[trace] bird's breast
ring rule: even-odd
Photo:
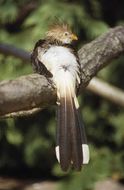
[[[43,53],[39,51],[38,59],[46,66],[49,71],[53,74],[59,70],[63,69],[64,71],[68,70],[69,71],[74,70],[78,68],[78,64],[75,56],[71,51],[69,48],[61,46],[51,46],[48,50]]]

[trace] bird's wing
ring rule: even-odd
[[[45,44],[46,40],[40,40],[38,41],[37,41],[34,48],[32,53],[31,54],[31,60],[33,68],[34,71],[42,75],[45,75],[47,77],[52,77],[53,76],[51,72],[49,71],[48,70],[45,66],[41,61],[39,61],[38,57],[39,51],[38,53],[38,48],[41,48],[42,51],[42,48],[44,52]]]

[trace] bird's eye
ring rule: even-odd
[[[68,32],[65,32],[64,35],[67,36],[68,34]]]

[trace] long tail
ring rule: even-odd
[[[78,101],[75,95],[75,87],[71,77],[70,77],[68,73],[67,72],[67,77],[64,72],[64,77],[62,82],[61,80],[57,82],[58,98],[57,122],[57,139],[56,154],[57,158],[60,163],[62,170],[66,171],[69,169],[70,165],[72,165],[74,169],[80,171],[81,169],[82,164],[87,164],[89,161],[89,150],[85,133],[84,125],[83,125],[79,111],[79,108]]]

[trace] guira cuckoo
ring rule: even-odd
[[[43,40],[41,39],[37,42],[32,53],[31,58],[34,69],[37,73],[44,75],[48,78],[52,78],[55,85],[57,89],[57,135],[56,154],[57,158],[60,163],[62,170],[66,171],[72,166],[75,170],[80,171],[83,164],[87,164],[89,161],[89,149],[85,133],[84,125],[80,115],[79,106],[77,98],[77,90],[81,82],[81,68],[77,52],[75,50],[72,44],[73,41],[78,40],[77,36],[71,30],[68,25],[64,24],[57,24],[50,28],[46,34],[45,38]]]

